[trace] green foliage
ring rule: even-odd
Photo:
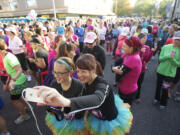
[[[146,16],[150,16],[152,15],[156,12],[155,9],[156,11],[155,6],[155,1],[149,0],[137,0],[137,1],[134,8],[134,13],[138,14],[139,15]]]
[[[165,8],[168,3],[174,1],[172,0],[164,0],[162,1],[161,1],[160,5],[159,14],[163,17],[165,17],[166,12],[165,14]]]
[[[117,10],[116,7],[116,0],[115,0],[114,5],[114,13],[115,11],[116,15],[121,16],[130,16],[132,14],[133,8],[131,6],[129,1],[127,0],[117,0]]]
[[[116,7],[116,0],[114,0],[114,13],[115,11],[116,15],[121,16],[131,16],[133,12],[134,13],[141,16],[161,16],[161,17],[165,16],[165,8],[169,1],[170,2],[175,1],[173,0],[162,0],[160,3],[160,8],[158,9],[155,8],[155,5],[158,0],[137,0],[136,5],[135,3],[135,7],[132,7],[130,4],[129,0],[117,0],[117,10]]]

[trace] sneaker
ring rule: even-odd
[[[166,109],[166,106],[160,105],[160,110],[162,110]]]
[[[27,81],[31,81],[32,79],[31,75],[26,75]]]
[[[174,100],[179,102],[180,100],[180,95],[179,97],[175,97],[175,99]]]
[[[22,115],[17,118],[14,122],[16,124],[20,124],[27,120],[28,120],[32,117],[31,116],[27,114],[23,116]]]
[[[158,100],[154,99],[152,103],[154,105],[156,105],[160,102]]]

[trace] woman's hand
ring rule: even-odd
[[[35,59],[31,58],[29,58],[30,63],[35,63]]]
[[[12,89],[16,88],[15,87],[15,81],[11,79],[9,84],[9,88]]]
[[[70,107],[71,101],[60,94],[56,89],[44,86],[38,86],[33,88],[39,91],[38,93],[38,97],[43,97],[44,103],[46,105],[54,106],[65,107]],[[37,105],[41,105],[43,104],[39,104]]]
[[[141,48],[141,52],[144,53],[145,53],[146,49],[147,48]]]
[[[117,74],[122,75],[123,73],[124,72],[120,69],[119,68],[121,67],[117,66],[112,68],[113,72],[115,72]]]
[[[156,45],[155,47],[150,50],[154,52],[156,51],[158,46]]]

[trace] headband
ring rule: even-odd
[[[71,68],[69,64],[60,58],[56,60],[58,61],[56,62],[59,62],[65,64],[69,71],[71,70]]]

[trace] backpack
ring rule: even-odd
[[[158,26],[156,25],[154,25],[152,29],[152,33],[155,34],[159,33],[158,32]]]

